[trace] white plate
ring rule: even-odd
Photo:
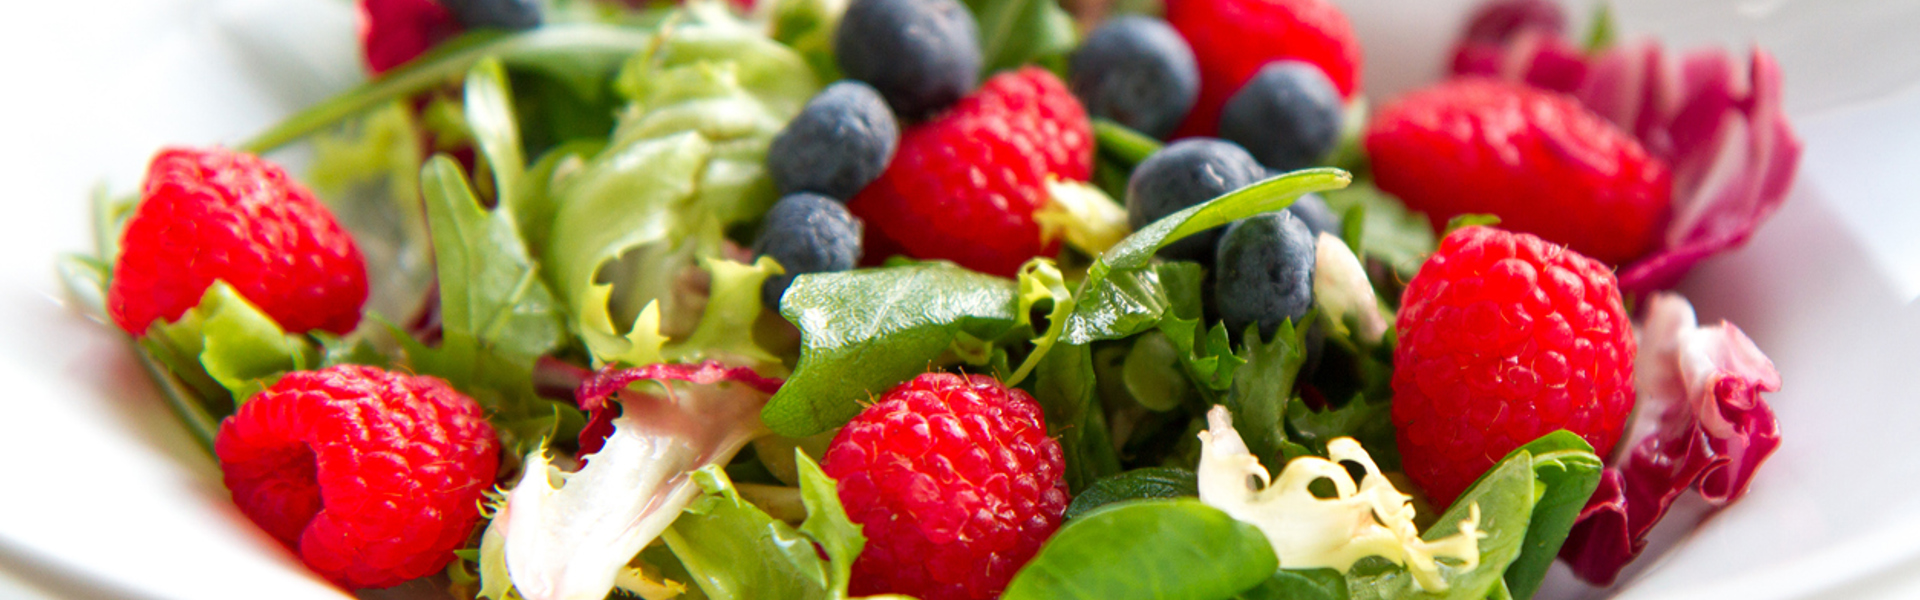
[[[6,189],[0,273],[0,508],[0,598],[341,598],[233,511],[214,466],[173,420],[116,331],[69,311],[52,269],[55,253],[87,249],[86,197],[96,181],[131,190],[151,153],[162,144],[233,143],[357,79],[351,4],[345,0],[70,0],[14,3],[0,20],[0,48],[10,60],[0,109],[0,189]],[[1666,529],[1674,550],[1641,561],[1618,593],[1629,598],[1913,597],[1920,591],[1920,446],[1909,442],[1920,414],[1911,374],[1920,367],[1920,319],[1908,303],[1920,288],[1920,190],[1920,91],[1920,36],[1910,35],[1920,9],[1915,2],[1750,0],[1619,1],[1624,31],[1657,34],[1678,45],[1759,41],[1775,51],[1787,71],[1788,104],[1809,147],[1795,195],[1746,250],[1705,263],[1684,286],[1705,319],[1729,318],[1744,328],[1779,365],[1787,387],[1772,397],[1786,440],[1743,502],[1700,523],[1678,517]],[[1367,47],[1369,92],[1380,99],[1434,76],[1468,1],[1345,2]],[[1586,598],[1615,592],[1577,586],[1558,573],[1549,596]]]

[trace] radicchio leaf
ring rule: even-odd
[[[700,491],[691,474],[704,466],[724,464],[749,440],[767,432],[758,414],[780,382],[711,361],[695,365],[658,365],[600,372],[581,384],[578,394],[582,407],[594,412],[595,420],[607,419],[615,402],[621,407],[608,435],[600,439],[590,461],[571,474],[551,467],[544,447],[528,455],[524,474],[507,496],[486,535],[503,537],[496,545],[514,590],[528,600],[578,600],[603,598],[613,588],[633,557],[665,530]],[[645,379],[662,384],[664,395],[626,389],[629,384]]]
[[[1599,487],[1582,512],[1560,554],[1583,580],[1607,586],[1646,545],[1646,536],[1681,493],[1694,488],[1713,507],[1725,506],[1744,494],[1756,469],[1780,444],[1778,422],[1760,394],[1779,390],[1781,379],[1770,360],[1736,327],[1726,322],[1699,328],[1691,305],[1681,296],[1664,293],[1650,297],[1636,357],[1637,416],[1628,437],[1621,441],[1627,452],[1604,471]]]
[[[1620,268],[1619,281],[1624,292],[1648,292],[1671,288],[1696,263],[1719,252],[1742,245],[1785,200],[1797,170],[1802,144],[1786,117],[1782,102],[1783,84],[1779,65],[1767,51],[1755,47],[1744,65],[1723,48],[1693,49],[1675,63],[1655,40],[1613,46],[1590,53],[1564,38],[1560,21],[1547,16],[1517,17],[1515,7],[1533,2],[1495,2],[1477,14],[1456,50],[1452,69],[1455,76],[1483,76],[1525,83],[1534,87],[1569,94],[1638,139],[1651,154],[1666,162],[1673,172],[1673,205],[1665,234],[1656,250]]]

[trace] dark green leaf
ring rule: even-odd
[[[1161,331],[1150,331],[1136,337],[1121,367],[1121,376],[1127,393],[1141,405],[1151,410],[1163,412],[1179,407],[1193,394],[1193,387],[1181,366],[1183,355]]]
[[[1072,520],[1103,506],[1125,501],[1147,499],[1165,499],[1197,496],[1197,476],[1192,470],[1173,467],[1150,467],[1124,472],[1101,479],[1085,490],[1076,495],[1064,514],[1064,519]]]
[[[1036,372],[1033,395],[1043,408],[1049,436],[1059,440],[1065,455],[1066,479],[1072,492],[1079,493],[1097,480],[1119,472],[1120,466],[1104,415],[1098,402],[1096,380],[1088,346],[1067,345],[1053,348],[1043,359]]]
[[[473,194],[458,164],[446,156],[437,156],[423,169],[422,183],[434,248],[438,275],[442,325],[448,333],[465,333],[490,350],[526,363],[530,370],[532,360],[556,347],[562,340],[563,326],[556,302],[539,275],[508,211],[483,209]]]
[[[1012,280],[980,274],[941,262],[902,267],[799,276],[782,299],[782,314],[800,329],[802,336],[801,356],[794,374],[770,400],[761,414],[767,425],[784,436],[803,437],[841,425],[860,411],[862,403],[921,373],[963,333],[982,340],[996,339],[1012,328],[1018,319],[1017,287]]]
[[[742,499],[719,466],[710,465],[691,474],[705,494],[694,501],[661,537],[707,596],[715,600],[741,600],[757,598],[815,599],[829,597],[827,568],[806,535]]]
[[[1003,600],[1078,599],[1121,600],[1133,598],[1168,600],[1215,600],[1229,597],[1272,576],[1278,563],[1265,536],[1258,530],[1194,499],[1132,501],[1116,504],[1082,515],[1063,526],[1013,579],[1003,596]]]
[[[844,597],[847,592],[852,565],[864,548],[866,540],[859,525],[851,521],[839,499],[835,480],[827,476],[813,460],[801,449],[795,447],[794,456],[800,480],[802,500],[808,515],[798,529],[813,539],[826,552],[828,564],[829,590],[834,597]]]
[[[1321,196],[1335,213],[1346,214],[1354,206],[1364,206],[1364,220],[1360,245],[1352,245],[1356,251],[1364,253],[1364,257],[1378,260],[1385,263],[1396,271],[1409,277],[1438,245],[1431,224],[1423,214],[1408,210],[1402,202],[1375,187],[1370,181],[1364,181],[1342,190],[1326,192]]]
[[[1399,471],[1400,461],[1391,420],[1391,403],[1387,401],[1375,401],[1356,396],[1344,406],[1317,411],[1312,410],[1302,403],[1294,403],[1288,407],[1288,423],[1298,442],[1307,446],[1316,454],[1324,454],[1327,442],[1339,437],[1353,437],[1365,447],[1378,465],[1385,471]]]
[[[1334,569],[1319,569],[1303,570],[1281,569],[1255,587],[1239,594],[1236,600],[1348,600],[1347,577]]]
[[[1305,327],[1296,328],[1291,320],[1281,323],[1271,340],[1260,340],[1255,325],[1250,325],[1245,339],[1248,344],[1237,353],[1243,362],[1235,371],[1224,403],[1234,416],[1235,426],[1251,453],[1275,471],[1286,463],[1285,459],[1305,453],[1303,448],[1290,441],[1285,428],[1289,405],[1300,369],[1305,363],[1307,352]]]
[[[1564,541],[1592,493],[1597,489],[1604,465],[1583,439],[1565,430],[1558,430],[1518,449],[1532,454],[1535,474],[1544,491],[1535,504],[1521,554],[1506,571],[1504,579],[1512,598],[1527,600],[1537,591]]]

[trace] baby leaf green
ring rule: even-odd
[[[1122,501],[1085,514],[1063,526],[1010,582],[1002,598],[1006,600],[1095,600],[1157,599],[1164,600],[1220,600],[1258,584],[1273,574],[1279,563],[1264,535],[1257,529],[1195,499]]]

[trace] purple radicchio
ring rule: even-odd
[[[1767,51],[1755,47],[1744,65],[1723,48],[1690,50],[1675,64],[1653,39],[1586,52],[1563,37],[1564,19],[1556,6],[1543,0],[1506,0],[1488,4],[1475,14],[1453,56],[1453,75],[1494,77],[1571,95],[1637,138],[1650,153],[1666,162],[1673,172],[1672,214],[1658,248],[1621,268],[1618,279],[1624,292],[1649,292],[1673,287],[1694,264],[1716,253],[1742,245],[1788,196],[1803,146],[1787,119],[1782,102],[1783,83],[1779,65]]]
[[[1692,306],[1680,295],[1661,292],[1650,297],[1640,329],[1635,369],[1638,394],[1635,421],[1619,445],[1625,450],[1604,470],[1600,484],[1579,517],[1560,554],[1583,580],[1609,586],[1623,568],[1646,547],[1646,535],[1682,493],[1693,488],[1713,507],[1725,506],[1744,494],[1757,468],[1779,446],[1779,426],[1761,394],[1778,390],[1782,382],[1772,363],[1745,334],[1728,322],[1699,328]]]
[[[746,442],[767,432],[759,417],[762,406],[783,382],[759,376],[750,369],[710,361],[698,364],[657,364],[631,369],[607,369],[593,374],[580,384],[575,394],[582,408],[590,412],[589,433],[582,432],[585,464],[571,473],[551,467],[545,447],[528,455],[524,474],[498,507],[481,553],[483,565],[498,564],[519,596],[530,600],[579,600],[604,598],[619,582],[633,579],[629,561],[671,524],[700,490],[690,474],[706,465],[725,464]],[[627,387],[643,379],[659,383],[660,393]],[[506,587],[499,581],[482,581],[496,591]]]

